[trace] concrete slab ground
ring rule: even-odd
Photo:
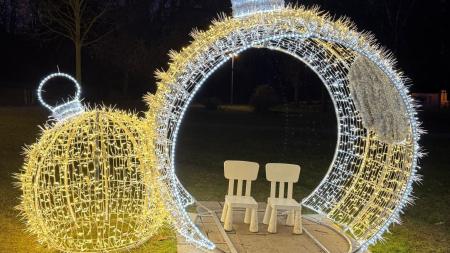
[[[217,249],[211,252],[244,253],[288,253],[292,252],[299,253],[320,253],[324,252],[337,253],[348,253],[351,249],[351,242],[345,237],[332,228],[333,224],[328,223],[318,215],[304,215],[302,220],[304,231],[303,235],[296,235],[292,234],[292,227],[285,226],[286,215],[280,213],[278,216],[278,233],[274,234],[267,233],[267,225],[262,224],[263,217],[265,209],[265,203],[259,203],[258,217],[259,219],[259,233],[253,233],[249,232],[249,225],[243,223],[245,209],[235,211],[233,218],[233,231],[224,233],[222,225],[219,226],[217,222],[221,215],[223,202],[199,202],[199,206],[204,206],[215,213],[216,218],[201,208],[197,207],[199,215],[194,214],[191,216],[197,225],[208,237],[212,241],[216,244]],[[178,238],[178,253],[197,253],[204,252],[188,244],[182,238]],[[227,244],[227,239],[232,245]]]

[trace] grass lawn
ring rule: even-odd
[[[227,190],[227,183],[223,176],[223,161],[229,159],[238,159],[256,161],[263,165],[268,162],[283,162],[300,164],[302,168],[300,180],[294,191],[297,199],[307,196],[319,183],[325,174],[333,157],[336,140],[336,124],[334,115],[329,113],[305,113],[288,117],[284,114],[274,114],[262,115],[254,113],[220,112],[213,112],[191,109],[182,125],[177,148],[177,174],[190,192],[199,200],[222,200]],[[421,173],[424,177],[423,185],[415,186],[415,195],[418,199],[413,207],[408,208],[403,216],[403,225],[393,227],[385,243],[380,243],[370,249],[375,253],[396,252],[450,252],[450,170],[450,161],[448,157],[450,153],[450,114],[428,114],[424,119],[430,133],[424,137],[422,143],[429,154],[422,162],[423,168]],[[258,201],[264,201],[269,194],[269,184],[264,180],[265,174],[261,173],[257,182],[252,188],[252,193]]]
[[[304,113],[300,115],[270,114],[263,114],[240,112],[220,112],[192,109],[186,117],[181,129],[177,149],[177,174],[190,192],[199,200],[222,200],[226,191],[227,183],[223,177],[223,161],[229,159],[238,159],[256,161],[262,165],[268,162],[277,162],[296,163],[302,166],[300,183],[295,188],[295,197],[299,199],[309,194],[325,175],[333,156],[336,140],[336,122],[333,114],[325,113]],[[424,179],[423,185],[415,187],[418,199],[413,207],[408,208],[403,218],[404,224],[393,228],[392,234],[387,236],[387,242],[373,247],[372,252],[450,252],[450,228],[449,224],[450,192],[448,185],[450,181],[449,160],[447,156],[450,152],[450,132],[448,126],[433,131],[423,139],[423,144],[430,155],[422,162]],[[48,113],[38,108],[0,108],[0,131],[1,135],[0,164],[0,229],[0,252],[49,252],[36,243],[34,238],[26,234],[14,208],[18,201],[19,191],[12,187],[11,173],[18,171],[22,163],[21,148],[24,143],[30,144],[34,142],[39,131],[36,126],[43,123]],[[161,233],[143,247],[131,252],[177,252],[174,232],[164,228]],[[261,202],[269,195],[269,184],[263,180],[264,175],[260,173],[260,179],[253,187],[253,195]],[[448,124],[449,118],[448,114],[426,117],[427,122],[443,120]]]
[[[0,149],[0,251],[2,253],[16,253],[55,252],[41,246],[36,242],[35,238],[31,236],[24,231],[25,227],[17,216],[18,212],[13,208],[18,204],[19,190],[13,187],[12,173],[18,172],[23,162],[22,150],[23,144],[30,144],[34,143],[39,133],[38,125],[42,125],[45,121],[48,115],[46,111],[38,108],[0,108],[0,132],[1,136]],[[130,251],[132,253],[145,253],[149,252],[162,253],[172,253],[176,252],[176,240],[174,232],[167,228],[162,228],[160,232],[150,241],[137,249]]]

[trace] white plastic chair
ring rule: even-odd
[[[288,211],[288,216],[285,224],[289,226],[294,226],[293,231],[294,234],[302,234],[301,211],[301,205],[293,199],[293,184],[298,182],[301,168],[297,165],[274,163],[270,163],[266,165],[266,179],[271,182],[271,189],[264,217],[263,223],[267,225],[268,223],[268,233],[277,233],[277,212],[280,210],[284,210]],[[276,197],[276,184],[279,183],[278,197]],[[287,194],[285,197],[285,186],[287,182]]]
[[[257,179],[259,169],[259,165],[258,163],[242,161],[224,161],[224,170],[225,178],[229,180],[228,194],[225,197],[225,201],[221,218],[221,220],[224,224],[224,229],[231,232],[233,223],[233,208],[246,208],[244,221],[245,225],[250,223],[250,232],[258,232],[258,217],[257,213],[258,205],[254,198],[251,195],[251,183]],[[236,194],[234,194],[234,186],[237,179],[237,187]],[[243,185],[244,181],[246,185],[245,190],[245,194],[243,197]]]

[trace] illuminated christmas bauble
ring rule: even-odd
[[[185,210],[186,204],[192,202],[189,194],[180,183],[176,175],[177,138],[184,118],[195,96],[212,75],[239,54],[248,50],[264,48],[291,56],[309,67],[322,82],[330,97],[337,121],[337,141],[334,157],[323,180],[309,195],[301,200],[302,206],[328,219],[344,234],[351,236],[355,244],[351,252],[363,252],[382,238],[392,224],[398,223],[405,207],[413,202],[412,191],[415,182],[420,182],[421,178],[418,174],[419,158],[423,155],[419,143],[423,131],[417,115],[416,104],[408,90],[408,79],[396,68],[394,56],[378,44],[372,35],[357,30],[355,25],[346,18],[333,19],[330,15],[318,9],[286,4],[284,0],[231,0],[233,13],[230,17],[222,15],[203,32],[197,29],[192,32],[193,42],[177,52],[171,51],[168,69],[156,72],[158,91],[145,97],[150,109],[146,115],[149,135],[157,149],[152,156],[153,164],[164,176],[162,180],[166,186],[167,192],[162,191],[167,207],[171,211],[174,228],[189,242],[204,250],[212,250],[217,246],[196,227]]]
[[[23,196],[20,208],[30,231],[37,236],[40,242],[52,248],[68,252],[106,252],[127,249],[138,246],[150,238],[160,228],[167,214],[162,207],[157,182],[157,172],[148,169],[148,146],[143,143],[146,137],[141,129],[142,121],[136,116],[120,111],[106,108],[87,110],[75,99],[65,111],[56,123],[44,127],[42,135],[37,143],[27,148],[26,159],[22,172],[19,176]]]

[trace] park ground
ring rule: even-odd
[[[188,113],[182,125],[177,148],[177,174],[188,190],[199,200],[222,200],[226,192],[227,183],[223,176],[223,160],[234,159],[256,161],[262,165],[268,162],[299,163],[302,167],[301,178],[295,189],[295,198],[300,199],[309,194],[325,175],[333,156],[336,140],[336,121],[333,114],[316,111],[291,114],[283,113],[259,113],[228,111],[210,111],[193,107]],[[386,235],[386,241],[371,248],[372,252],[450,252],[450,184],[450,144],[450,112],[430,112],[423,115],[425,127],[429,132],[421,141],[429,155],[422,162],[423,184],[415,186],[416,204],[408,208],[402,217],[403,225],[392,227],[391,234]],[[37,126],[43,124],[47,117],[47,112],[37,107],[0,107],[0,135],[0,252],[50,252],[36,243],[34,238],[24,231],[25,227],[18,217],[18,213],[13,207],[17,205],[20,191],[13,187],[12,173],[18,172],[23,162],[22,145],[34,143],[40,131]],[[153,239],[142,247],[132,253],[146,252],[169,253],[176,252],[176,238],[174,232],[165,226]],[[253,194],[258,201],[264,201],[269,192],[269,186],[262,175],[252,188]]]

